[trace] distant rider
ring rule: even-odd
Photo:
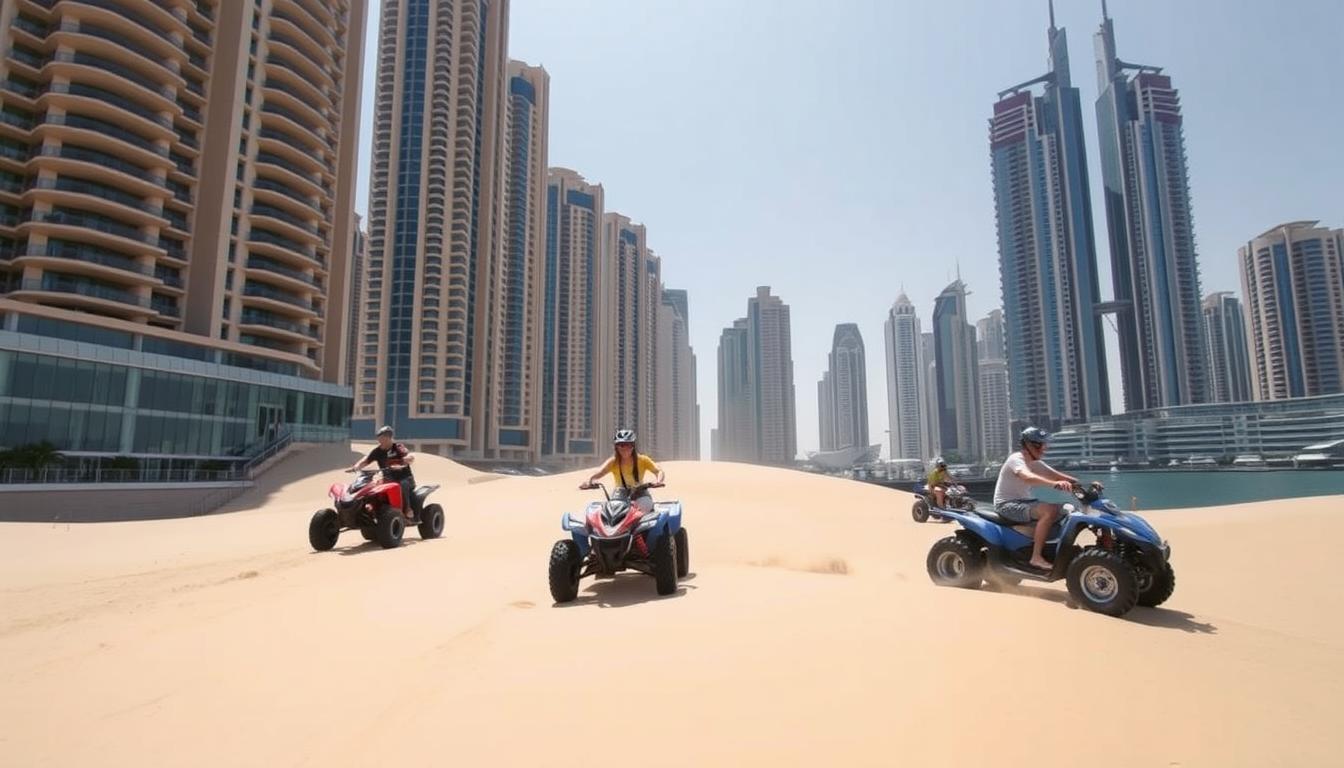
[[[649,472],[655,475],[654,482],[659,485],[664,484],[665,474],[650,456],[638,454],[635,431],[621,428],[616,434],[613,441],[614,453],[580,488],[587,488],[598,482],[602,476],[610,473],[616,487],[625,489],[631,495],[630,502],[646,515],[653,507],[653,500],[647,489],[640,491],[638,496],[633,496],[645,473]]]
[[[964,493],[964,487],[956,483],[949,471],[946,461],[941,457],[936,457],[932,463],[932,469],[928,474],[926,480],[927,487],[934,497],[935,505],[940,508],[946,508],[945,494],[948,489],[956,489]]]
[[[1032,497],[1031,486],[1048,486],[1067,492],[1080,483],[1079,479],[1056,471],[1041,460],[1045,453],[1049,435],[1043,430],[1033,426],[1023,430],[1020,436],[1020,450],[1010,455],[1002,465],[994,492],[994,508],[996,515],[1027,527],[1035,523],[1031,566],[1043,570],[1052,570],[1053,564],[1044,558],[1043,551],[1049,529],[1060,514],[1061,504],[1041,502]]]
[[[394,430],[389,426],[383,426],[376,433],[378,445],[369,452],[367,456],[352,467],[350,471],[358,471],[368,464],[376,462],[386,480],[397,482],[401,489],[403,501],[403,514],[408,517],[413,517],[415,483],[410,466],[416,458],[403,444],[394,441]]]

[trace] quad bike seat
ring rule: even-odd
[[[974,514],[993,523],[1006,527],[1014,527],[1020,524],[1000,516],[990,507],[985,507],[978,507],[974,510]]]

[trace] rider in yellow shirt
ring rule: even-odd
[[[622,429],[616,433],[614,441],[614,455],[610,458],[580,487],[584,488],[596,483],[604,475],[611,474],[615,488],[623,488],[630,492],[640,485],[645,473],[652,473],[655,477],[654,482],[659,485],[663,484],[666,475],[649,456],[639,454],[636,447],[636,435],[632,430]],[[653,509],[653,498],[645,490],[629,501],[645,513]]]
[[[929,492],[933,495],[936,507],[942,508],[946,507],[945,493],[949,487],[960,488],[949,473],[946,462],[942,457],[936,457],[933,462],[933,467],[926,477],[926,484]]]

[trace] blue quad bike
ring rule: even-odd
[[[939,514],[940,508],[936,506],[935,499],[926,482],[920,481],[913,486],[912,491],[915,497],[912,507],[912,519],[918,523],[924,523],[931,517],[938,522],[946,519]],[[958,486],[951,486],[945,492],[945,502],[948,507],[974,513],[976,507],[975,501]]]
[[[986,581],[1014,586],[1022,581],[1054,582],[1064,578],[1072,602],[1095,612],[1118,618],[1137,605],[1155,607],[1167,600],[1174,591],[1175,577],[1170,561],[1170,547],[1141,516],[1121,510],[1101,495],[1104,489],[1099,482],[1086,487],[1075,487],[1072,492],[1083,508],[1065,503],[1060,518],[1048,534],[1044,555],[1054,563],[1049,573],[1028,565],[1033,542],[1026,526],[1018,527],[985,508],[972,512],[944,509],[938,512],[963,526],[954,535],[935,542],[927,558],[927,570],[934,584],[974,589]],[[1083,545],[1077,541],[1083,532],[1090,532],[1096,541]]]
[[[644,513],[631,502],[649,488],[661,488],[662,484],[648,483],[630,489],[618,488],[609,493],[603,484],[583,485],[584,490],[601,489],[606,500],[590,502],[583,514],[566,514],[562,519],[562,528],[571,535],[554,543],[550,554],[548,573],[550,592],[556,603],[567,603],[577,598],[580,579],[587,576],[610,577],[621,571],[630,570],[653,576],[657,595],[671,595],[677,591],[678,581],[689,574],[689,556],[688,535],[682,524],[682,509],[679,501],[655,502],[650,513]]]

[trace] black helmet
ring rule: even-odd
[[[616,432],[613,442],[613,444],[621,444],[623,443],[636,444],[636,434],[633,430],[627,429],[621,429]]]
[[[394,436],[394,430],[389,426],[385,425],[380,428],[376,431],[376,436],[380,437],[384,435],[390,436]]]
[[[1032,443],[1039,444],[1047,444],[1050,435],[1045,431],[1035,426],[1030,426],[1023,430],[1020,435],[1020,444]]]

